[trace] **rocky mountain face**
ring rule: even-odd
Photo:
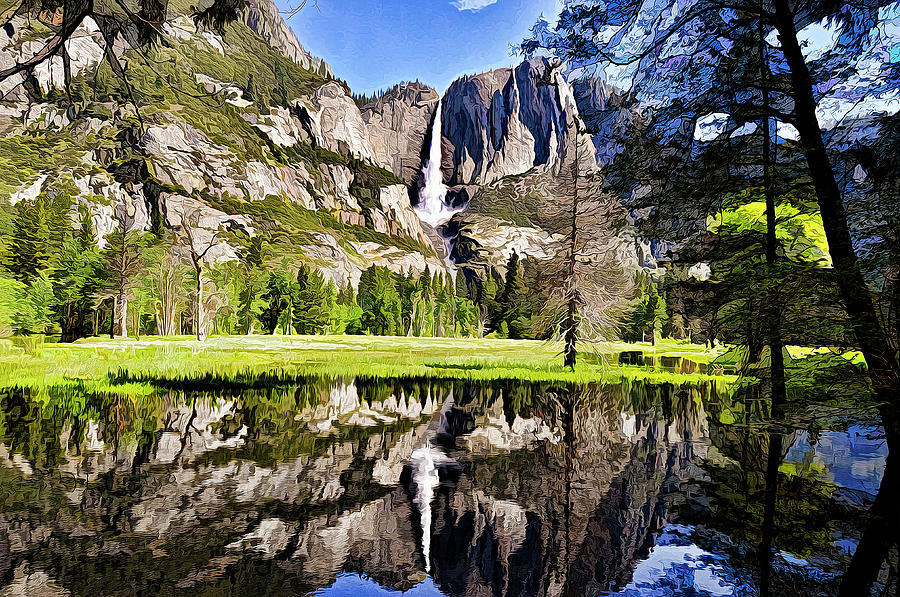
[[[574,121],[578,111],[570,86],[564,79],[559,65],[548,59],[525,60],[515,68],[500,69],[456,80],[447,91],[443,108],[444,170],[448,185],[487,185],[506,176],[521,174],[534,168],[545,169],[558,168],[565,160],[570,149],[567,145],[569,137],[574,134]]]
[[[87,18],[68,44],[71,78],[68,93],[62,59],[56,56],[34,70],[26,80],[15,76],[0,84],[0,156],[14,156],[0,173],[0,193],[12,203],[62,191],[73,196],[72,225],[83,211],[89,213],[99,245],[119,224],[116,213],[126,213],[128,229],[179,231],[188,221],[204,239],[217,239],[207,258],[215,263],[237,260],[251,237],[261,234],[273,247],[273,259],[314,264],[338,284],[357,282],[363,269],[375,263],[399,271],[445,270],[444,241],[414,212],[438,106],[442,109],[442,171],[449,203],[466,208],[442,229],[454,259],[478,274],[472,263],[501,268],[513,250],[525,257],[551,259],[554,233],[536,217],[546,205],[546,184],[576,157],[595,153],[599,164],[618,150],[575,130],[579,116],[591,127],[622,127],[623,117],[608,108],[613,92],[598,82],[567,84],[560,65],[549,59],[527,60],[517,66],[458,79],[442,96],[421,82],[400,84],[360,109],[325,61],[310,55],[293,35],[270,0],[253,0],[223,33],[200,28],[186,15],[172,14],[162,29],[163,41],[145,58],[116,41],[112,51],[129,65],[127,87],[103,60],[107,45],[96,24]],[[51,31],[38,21],[17,17],[0,34],[0,67],[11,65],[41,48]],[[622,260],[637,263],[627,238],[622,238]],[[217,233],[225,228],[242,230],[244,241]]]
[[[163,41],[145,58],[117,43],[112,52],[129,64],[127,88],[103,60],[106,44],[95,23],[88,17],[68,44],[72,77],[67,94],[62,59],[56,57],[37,68],[27,80],[14,76],[3,83],[4,102],[0,106],[0,160],[11,161],[0,175],[0,194],[8,198],[7,206],[45,194],[67,193],[72,199],[72,223],[77,227],[80,213],[88,213],[99,244],[124,219],[128,230],[171,230],[176,244],[184,224],[197,229],[194,236],[214,243],[206,258],[212,262],[235,261],[245,248],[237,236],[221,234],[226,229],[239,229],[244,240],[262,233],[278,258],[314,264],[339,285],[357,282],[362,270],[375,263],[400,272],[445,269],[410,204],[404,180],[421,167],[418,154],[437,95],[425,86],[401,86],[361,113],[345,85],[334,79],[329,64],[306,53],[269,0],[253,1],[223,33],[199,28],[189,16],[172,14],[163,28]],[[41,48],[52,32],[38,21],[17,17],[0,34],[0,66],[9,66]]]
[[[369,133],[376,159],[383,165],[409,184],[419,175],[422,165],[426,139],[439,99],[438,93],[433,89],[421,83],[404,83],[394,87],[377,100],[362,109],[362,115]]]
[[[558,211],[565,199],[556,183],[561,174],[568,174],[577,160],[582,181],[591,178],[599,182],[601,169],[621,149],[609,140],[622,119],[613,101],[614,91],[599,81],[583,81],[571,86],[564,77],[561,65],[550,59],[530,59],[513,68],[500,69],[458,80],[447,90],[442,103],[442,174],[448,188],[447,203],[464,209],[442,228],[451,239],[451,256],[460,265],[482,277],[487,269],[502,270],[512,252],[541,261],[557,258],[554,246],[565,231],[551,224],[546,214]],[[622,223],[611,223],[610,249],[629,272],[636,270],[642,261],[635,240],[625,224],[627,215],[623,210],[616,216]]]
[[[267,41],[271,46],[303,68],[317,73],[327,78],[334,78],[334,74],[329,64],[320,58],[312,56],[303,47],[285,22],[275,4],[267,0],[252,0],[240,14],[240,21],[252,31]]]

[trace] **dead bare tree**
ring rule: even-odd
[[[121,204],[113,209],[113,219],[116,223],[116,228],[106,236],[106,246],[103,252],[103,262],[108,274],[109,286],[97,295],[98,301],[112,299],[112,320],[110,330],[110,337],[128,338],[127,321],[128,303],[133,287],[134,279],[143,266],[144,260],[141,252],[142,244],[139,231],[132,230],[135,220],[134,207]]]
[[[209,322],[207,304],[216,301],[217,297],[212,294],[208,297],[204,298],[204,277],[205,261],[211,249],[219,244],[218,229],[211,231],[208,237],[197,231],[206,230],[200,227],[201,212],[196,208],[187,213],[183,206],[181,229],[184,235],[191,262],[195,272],[196,280],[194,302],[194,324],[196,340],[201,341],[206,340]]]
[[[580,121],[575,121],[568,132],[570,163],[563,165],[544,193],[547,199],[541,207],[541,217],[548,229],[554,232],[550,249],[554,255],[542,268],[542,277],[550,291],[535,322],[536,331],[564,342],[563,356],[565,367],[575,368],[578,343],[608,339],[614,335],[624,311],[624,298],[633,294],[634,279],[626,270],[625,242],[620,233],[624,222],[624,214],[615,199],[600,188],[600,175],[595,163],[589,139]]]

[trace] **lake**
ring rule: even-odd
[[[780,480],[773,513],[767,519],[764,506],[771,430],[750,404],[714,382],[680,386],[643,383],[562,387],[511,382],[461,383],[418,380],[308,379],[294,385],[267,388],[171,389],[136,398],[8,391],[0,395],[0,582],[3,595],[484,595],[757,595],[760,569],[766,567],[780,594],[831,594],[859,540],[861,513],[877,493],[888,452],[878,428],[864,421],[827,428],[786,428],[776,462]],[[757,553],[767,539],[773,547],[767,563]]]

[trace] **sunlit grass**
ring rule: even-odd
[[[90,392],[113,392],[139,396],[152,391],[153,383],[207,379],[234,384],[263,376],[273,381],[313,376],[350,376],[370,378],[418,378],[477,381],[514,380],[547,383],[616,383],[627,380],[682,384],[702,381],[710,376],[696,372],[682,373],[651,366],[622,366],[616,360],[621,351],[642,351],[648,356],[684,357],[696,362],[709,362],[722,351],[681,343],[638,344],[612,343],[591,347],[574,370],[563,368],[558,344],[521,340],[459,339],[347,336],[242,336],[212,338],[202,343],[188,338],[126,340],[88,339],[67,345],[47,344],[33,354],[9,353],[0,358],[0,386],[36,389],[78,387]],[[716,376],[722,382],[732,381],[732,376]]]

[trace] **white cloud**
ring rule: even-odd
[[[461,11],[471,11],[475,12],[481,10],[481,9],[494,4],[500,0],[457,0],[450,3]]]

